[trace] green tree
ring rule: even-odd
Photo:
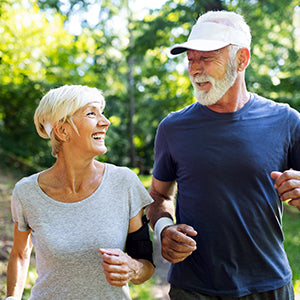
[[[274,0],[265,1],[261,0],[251,1],[242,0],[238,1],[228,1],[228,8],[241,13],[245,18],[251,28],[253,38],[252,41],[252,56],[250,65],[247,71],[247,76],[248,88],[252,91],[279,102],[286,102],[297,109],[300,109],[300,94],[299,90],[300,82],[299,54],[300,48],[300,38],[299,34],[300,22],[300,13],[299,2],[295,0],[278,1]]]
[[[194,22],[197,18],[199,14],[211,9],[224,9],[222,2],[217,0],[203,1],[166,1],[162,8],[150,11],[143,20],[137,20],[133,22],[134,46],[131,51],[135,57],[135,69],[134,67],[136,109],[135,122],[135,143],[137,155],[141,164],[147,172],[153,163],[153,149],[155,133],[159,122],[171,111],[179,109],[188,104],[194,101],[190,81],[185,68],[184,55],[175,58],[171,58],[168,53],[168,48],[175,43],[179,43],[185,41]]]
[[[35,165],[48,165],[52,162],[49,145],[36,134],[33,123],[33,117],[34,111],[43,94],[52,87],[68,83],[84,83],[94,80],[95,74],[84,71],[90,67],[89,53],[94,51],[96,45],[93,38],[87,34],[77,38],[66,32],[63,26],[64,18],[61,14],[54,12],[41,12],[35,0],[21,1],[14,1],[8,0],[1,5],[0,30],[1,34],[0,55],[1,62],[0,69],[0,147],[6,154],[11,153]],[[84,81],[82,76],[83,72],[85,74]]]
[[[49,145],[39,138],[35,132],[32,120],[34,110],[40,98],[49,88],[64,84],[86,84],[103,90],[107,103],[105,114],[110,118],[112,125],[109,129],[107,137],[108,153],[100,159],[123,165],[139,166],[143,172],[148,172],[153,163],[153,148],[155,133],[159,121],[171,111],[179,109],[194,101],[192,89],[187,72],[185,56],[169,57],[168,48],[174,44],[185,41],[198,15],[208,10],[227,9],[242,13],[252,29],[253,43],[251,63],[246,73],[249,90],[278,101],[287,102],[299,109],[299,45],[299,7],[296,0],[290,0],[279,2],[275,0],[209,0],[168,0],[160,9],[150,10],[142,20],[134,14],[132,7],[133,0],[74,1],[46,0],[5,0],[1,6],[0,30],[1,34],[0,57],[1,96],[0,101],[0,147],[21,157],[42,165],[49,165],[52,161],[49,154]],[[70,33],[74,22],[74,16],[79,16],[78,21],[82,27],[79,33]],[[99,10],[96,22],[89,17],[96,4]]]

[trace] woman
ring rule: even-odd
[[[94,157],[106,153],[105,135],[110,123],[102,113],[106,102],[98,89],[77,85],[65,86],[51,90],[43,97],[35,113],[34,120],[37,131],[42,138],[51,138],[52,148],[52,155],[56,157],[56,162],[51,168],[21,180],[16,184],[12,198],[12,213],[15,224],[14,233],[14,243],[9,260],[7,274],[7,299],[21,299],[23,291],[33,243],[35,248],[38,277],[31,291],[31,300],[76,299],[130,299],[128,283],[139,284],[149,279],[155,270],[152,261],[152,249],[147,222],[143,218],[143,208],[153,201],[135,174],[127,168],[99,162]]]

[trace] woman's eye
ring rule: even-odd
[[[91,112],[87,113],[87,116],[94,116],[96,114],[94,112]]]

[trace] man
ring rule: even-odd
[[[300,172],[295,170],[300,170],[300,114],[285,104],[279,104],[248,92],[245,81],[245,71],[250,59],[250,49],[251,37],[250,30],[243,17],[233,12],[214,12],[203,14],[194,26],[187,42],[173,47],[170,52],[175,55],[187,51],[188,69],[197,102],[177,112],[171,113],[160,123],[157,133],[155,145],[155,159],[152,184],[150,193],[155,201],[146,209],[151,224],[161,242],[162,256],[172,263],[168,278],[171,285],[169,298],[182,300],[197,299],[256,299],[289,300],[294,298],[291,270],[283,246],[283,237],[281,220],[283,208],[282,202],[288,200],[290,206],[296,206],[300,211]],[[177,190],[176,215],[176,226],[174,222],[174,199]]]

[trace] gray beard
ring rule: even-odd
[[[191,81],[194,88],[194,95],[198,102],[203,105],[208,106],[216,104],[233,85],[237,77],[237,73],[235,60],[234,58],[230,59],[226,68],[226,72],[224,78],[219,80],[213,78],[213,77],[206,75],[199,75],[193,76],[195,77],[190,76]],[[199,82],[203,82],[208,80],[212,85],[211,89],[207,92],[205,91],[199,90],[196,83]]]

